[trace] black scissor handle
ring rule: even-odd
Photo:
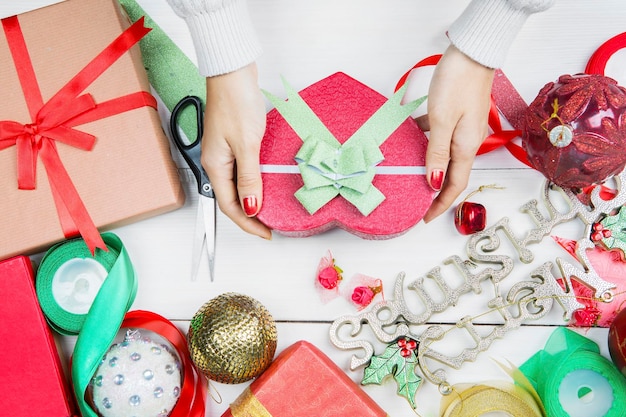
[[[178,102],[172,111],[169,124],[171,136],[177,147],[192,171],[197,181],[198,188],[198,192],[202,195],[212,198],[214,198],[213,190],[209,179],[201,164],[201,141],[203,133],[203,119],[202,102],[200,98],[196,96],[186,96]],[[193,142],[187,143],[181,139],[178,124],[178,120],[182,112],[191,104],[195,109],[197,132],[197,136]]]

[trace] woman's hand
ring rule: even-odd
[[[445,52],[435,69],[428,93],[427,114],[416,120],[423,130],[430,132],[426,158],[427,177],[430,185],[435,191],[440,191],[425,215],[424,221],[428,222],[446,211],[467,186],[470,173],[477,150],[487,136],[490,96],[494,71],[474,61],[451,45]]]
[[[220,210],[236,223],[243,230],[267,239],[271,239],[271,231],[254,217],[261,208],[263,198],[259,159],[260,144],[265,131],[266,117],[264,100],[258,85],[257,65],[253,63],[239,70],[226,74],[207,78],[207,93],[204,123],[204,132],[202,144],[202,164],[211,181]]]

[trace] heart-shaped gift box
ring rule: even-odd
[[[275,108],[268,112],[266,132],[261,144],[260,159],[264,189],[263,206],[257,218],[278,233],[293,237],[306,237],[338,227],[365,239],[389,239],[403,234],[420,221],[433,201],[434,193],[427,183],[424,168],[427,138],[410,116],[424,98],[405,104],[400,103],[406,86],[389,99],[344,73],[338,72],[308,87],[297,93],[285,83],[289,99],[283,100],[266,93]]]

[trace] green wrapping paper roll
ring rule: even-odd
[[[523,374],[530,380],[537,391],[545,407],[548,417],[623,417],[626,413],[626,379],[607,358],[601,355],[597,343],[565,327],[559,327],[551,335],[543,350],[539,351],[520,367]]]
[[[186,96],[196,96],[201,98],[202,104],[206,103],[206,79],[199,74],[197,66],[190,60],[141,7],[135,0],[119,0],[132,22],[137,21],[140,17],[145,17],[145,26],[152,29],[139,43],[142,55],[142,59],[148,76],[148,80],[167,108],[171,112],[178,102]],[[192,143],[197,136],[196,115],[192,107],[182,111],[178,119],[180,128]]]

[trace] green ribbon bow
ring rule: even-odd
[[[385,198],[382,192],[372,185],[372,181],[375,175],[375,167],[383,161],[384,157],[379,147],[427,97],[423,97],[404,105],[400,104],[406,89],[406,85],[401,88],[382,106],[343,144],[339,142],[295,90],[283,79],[288,100],[283,100],[265,91],[265,95],[296,133],[303,141],[303,145],[295,156],[304,184],[298,191],[294,195],[311,215],[339,194],[352,204],[365,216],[371,213]]]

